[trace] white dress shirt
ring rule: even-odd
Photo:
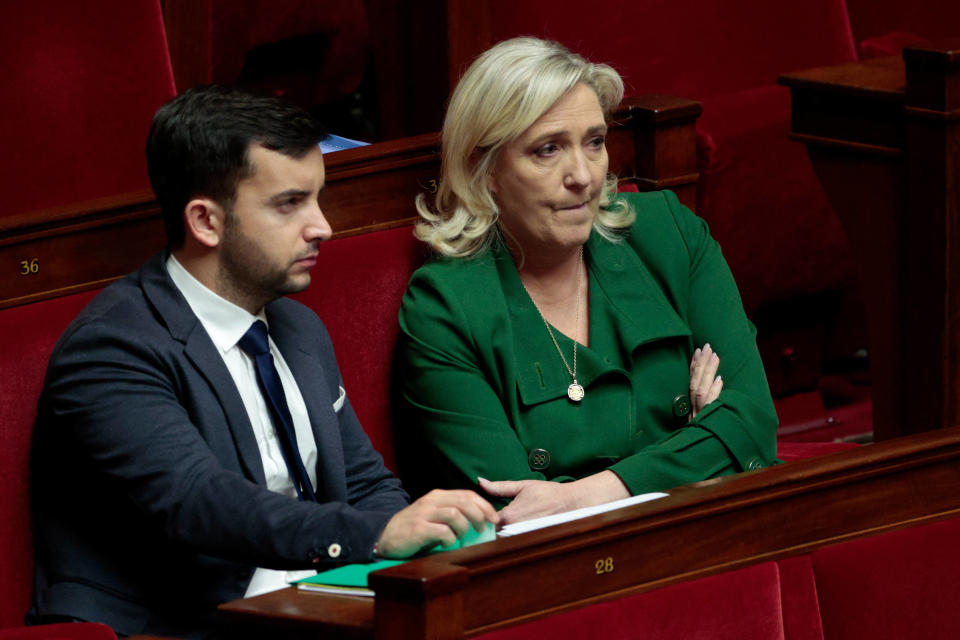
[[[276,435],[268,406],[259,388],[253,359],[239,347],[238,342],[256,320],[262,320],[269,327],[263,309],[257,316],[219,296],[196,279],[171,254],[165,263],[168,273],[218,350],[238,390],[251,423],[260,453],[268,489],[297,499],[296,490],[284,460],[280,443]],[[297,445],[312,486],[316,488],[317,449],[303,397],[293,376],[271,337],[269,345],[283,388],[295,428]],[[245,598],[286,587],[290,582],[315,574],[314,570],[288,571],[257,568],[245,594]]]

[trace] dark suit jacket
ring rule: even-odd
[[[105,622],[121,632],[185,636],[205,633],[216,604],[243,596],[255,567],[325,569],[331,565],[369,560],[373,545],[391,515],[405,506],[408,498],[371,445],[347,399],[339,413],[333,407],[341,381],[329,336],[316,314],[298,303],[281,298],[266,307],[271,333],[303,392],[318,448],[318,503],[304,503],[267,490],[259,450],[239,393],[217,349],[168,276],[160,254],[139,270],[107,288],[78,316],[61,337],[50,360],[34,433],[33,468],[34,520],[37,561],[34,615],[60,615]],[[333,544],[341,546],[338,558],[330,557]]]

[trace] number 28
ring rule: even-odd
[[[608,557],[597,560],[595,564],[596,575],[602,575],[606,573],[612,573],[614,570],[614,562],[612,557]]]

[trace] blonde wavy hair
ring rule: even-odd
[[[501,42],[479,56],[468,69],[452,94],[443,125],[441,178],[433,205],[421,193],[415,201],[422,220],[416,226],[415,235],[442,255],[453,257],[473,256],[485,249],[499,233],[496,223],[500,213],[488,183],[502,148],[519,137],[576,84],[582,83],[594,89],[606,117],[618,106],[623,96],[624,86],[620,75],[608,65],[591,63],[558,43],[530,37],[520,37]],[[594,228],[606,237],[614,240],[617,230],[629,226],[633,220],[633,212],[610,197],[616,190],[616,177],[608,173]]]

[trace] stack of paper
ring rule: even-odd
[[[504,526],[497,534],[501,537],[506,537],[528,532],[547,527],[634,505],[664,497],[669,494],[661,492],[655,492],[633,496],[623,499],[595,506],[587,507],[528,520]]]

